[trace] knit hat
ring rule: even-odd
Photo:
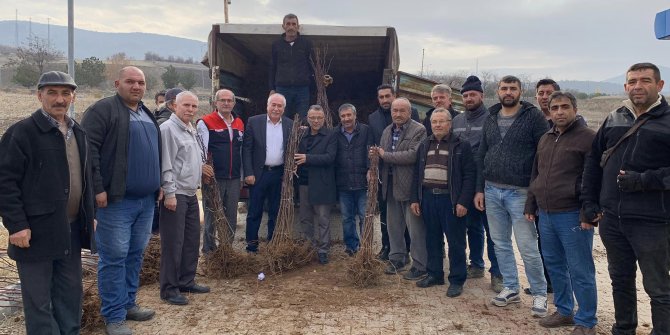
[[[482,85],[480,79],[476,76],[469,76],[466,80],[464,84],[462,85],[461,92],[462,93],[469,91],[478,91],[483,93]]]
[[[174,101],[179,93],[183,92],[184,90],[180,88],[172,88],[168,90],[167,90],[165,94],[165,101],[167,102]]]
[[[75,82],[71,76],[66,73],[58,71],[49,71],[42,74],[39,79],[37,87],[39,90],[45,86],[68,86],[74,90],[78,87]]]

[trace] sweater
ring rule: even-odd
[[[515,120],[504,138],[501,137],[497,119],[503,106],[499,103],[493,106],[489,110],[490,115],[486,118],[483,128],[483,134],[476,158],[477,166],[477,177],[476,192],[483,192],[485,181],[489,181],[524,188],[529,186],[533,163],[539,139],[547,130],[547,122],[542,112],[530,103],[522,101]]]
[[[162,138],[162,149],[163,155],[161,180],[161,184],[166,198],[174,198],[176,194],[191,196],[195,195],[201,181],[203,158],[203,152],[196,138],[196,131],[192,125],[188,125],[178,118],[176,114],[172,114],[169,120],[163,123],[160,127]]]

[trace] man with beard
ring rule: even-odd
[[[152,113],[141,101],[146,89],[145,75],[139,68],[130,66],[121,69],[115,84],[118,94],[99,100],[87,109],[81,123],[88,135],[91,149],[91,163],[93,171],[93,185],[97,208],[96,216],[98,223],[95,234],[99,254],[98,271],[98,287],[101,300],[101,313],[106,325],[106,332],[111,335],[127,335],[133,333],[126,324],[126,320],[144,321],[152,318],[156,312],[139,306],[136,301],[139,277],[144,251],[151,234],[151,227],[156,199],[161,201],[160,180],[160,131]]]
[[[384,129],[392,124],[391,110],[391,106],[396,97],[396,93],[393,86],[387,84],[383,84],[377,87],[377,99],[380,107],[374,112],[369,115],[368,119],[370,128],[372,132],[375,145],[379,146]],[[381,193],[382,187],[379,187],[379,192],[378,196],[380,215],[380,223],[382,239],[382,247],[377,256],[382,260],[388,260],[389,256],[390,248],[387,225],[387,214],[386,201],[383,200]],[[417,122],[420,122],[418,111],[411,107],[411,119]],[[409,252],[411,240],[408,230],[405,233],[405,240],[408,253]],[[384,164],[381,160],[379,164]]]
[[[484,276],[485,264],[483,256],[485,236],[487,253],[491,266],[489,271],[491,275],[491,289],[498,294],[502,289],[502,279],[494,249],[494,244],[491,238],[486,213],[475,208],[472,203],[468,203],[468,208],[466,216],[468,245],[470,252],[470,263],[467,268],[467,278],[480,278]],[[482,135],[482,130],[484,122],[489,115],[488,109],[483,105],[483,90],[481,82],[477,76],[469,76],[462,86],[461,91],[466,111],[456,116],[453,120],[452,130],[453,134],[471,145],[473,153],[477,154]]]
[[[629,97],[620,108],[610,113],[596,134],[591,153],[586,160],[582,186],[582,224],[600,222],[599,232],[607,253],[608,267],[612,288],[615,312],[615,323],[612,327],[612,334],[635,334],[637,326],[636,271],[638,264],[642,275],[643,286],[651,301],[652,334],[670,334],[670,227],[668,223],[670,207],[670,108],[664,97],[660,93],[664,85],[658,67],[650,63],[637,63],[628,69],[624,86]]]
[[[426,115],[423,121],[423,124],[427,132],[427,136],[432,135],[431,122],[431,116],[433,111],[438,108],[443,108],[448,110],[452,119],[456,117],[459,113],[452,108],[452,102],[451,98],[452,90],[448,85],[444,84],[437,84],[432,88],[431,93],[431,98],[434,107],[426,112]]]
[[[281,94],[287,99],[285,116],[291,120],[296,113],[305,118],[309,106],[310,86],[313,75],[310,58],[312,51],[312,42],[298,33],[300,28],[298,18],[295,14],[284,15],[282,26],[284,32],[281,37],[273,42],[272,47],[269,72],[270,95],[277,93]]]
[[[561,89],[558,83],[552,79],[546,78],[538,81],[536,85],[536,99],[537,105],[541,110],[545,116],[549,126],[549,128],[553,127],[553,123],[550,112],[549,107],[549,99],[552,93]],[[585,126],[587,125],[586,121],[581,115],[577,114],[576,117],[576,121]],[[548,279],[548,276],[545,270],[545,275]],[[548,288],[552,285],[548,282]]]
[[[520,302],[518,273],[511,236],[513,231],[523,261],[533,297],[531,315],[543,318],[547,313],[546,282],[543,272],[543,264],[539,252],[535,225],[524,217],[524,210],[532,167],[539,139],[547,131],[547,123],[540,110],[529,103],[520,101],[522,91],[520,79],[513,76],[504,76],[498,84],[498,94],[500,102],[489,109],[490,114],[485,121],[483,128],[483,134],[477,156],[477,192],[475,196],[475,205],[478,210],[486,210],[492,239],[495,244],[495,252],[503,279],[503,290],[492,300],[492,304],[501,307]]]

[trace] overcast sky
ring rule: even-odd
[[[425,49],[424,72],[442,73],[495,71],[501,74],[527,75],[535,79],[547,76],[560,80],[603,80],[624,73],[627,67],[635,62],[648,61],[670,67],[670,41],[655,40],[654,21],[656,13],[670,8],[669,0],[553,0],[471,0],[467,1],[437,0],[337,0],[231,0],[229,19],[231,23],[280,23],[283,15],[290,12],[297,14],[301,24],[325,24],[355,26],[395,26],[399,38],[401,70],[412,73],[420,72],[422,49]],[[165,34],[205,41],[212,24],[224,22],[223,0],[211,1],[198,0],[186,1],[75,0],[75,27],[84,29],[113,32],[140,32]],[[17,9],[19,21],[31,19],[36,22],[67,25],[67,0],[0,0],[0,20],[13,20]]]

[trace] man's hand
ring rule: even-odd
[[[586,230],[592,230],[594,227],[594,225],[589,223],[581,222],[581,229]]]
[[[159,202],[163,200],[164,194],[162,187],[161,189],[160,187],[159,192],[157,200]]]
[[[383,159],[385,152],[383,148],[379,147],[377,149],[377,153],[379,156],[379,157]]]
[[[527,220],[531,222],[535,222],[536,216],[534,214],[526,213],[524,215]]]
[[[176,211],[177,201],[176,197],[172,197],[174,198],[166,198],[164,201],[164,205],[168,210],[172,211]]]
[[[457,204],[456,207],[456,216],[459,217],[464,217],[467,213],[467,208],[459,204]]]
[[[633,192],[642,191],[642,185],[641,174],[637,172],[633,171],[628,171],[620,170],[617,179],[617,184],[620,191],[625,192]]]
[[[410,206],[411,211],[414,215],[419,216],[421,215],[421,212],[419,203],[411,203]]]
[[[477,210],[484,211],[485,209],[484,193],[478,192],[475,195],[474,200],[474,204]]]
[[[210,184],[212,181],[214,177],[214,171],[212,166],[208,164],[204,164],[202,167],[202,171],[203,181],[206,184]]]
[[[103,208],[107,207],[107,194],[106,192],[102,192],[97,194],[96,194],[95,198],[97,207],[99,208]]]
[[[599,206],[591,201],[585,201],[582,205],[581,216],[580,218],[582,222],[589,223],[595,223],[600,221],[603,216]]]
[[[301,165],[306,163],[306,154],[294,154],[294,158],[296,165]]]
[[[251,175],[253,176],[248,176],[244,178],[244,180],[245,184],[251,186],[255,184],[255,176]]]
[[[333,78],[329,75],[325,74],[327,75],[324,75],[323,80],[324,86],[327,87],[333,83]]]
[[[29,229],[24,229],[9,236],[9,243],[16,246],[20,248],[26,248],[30,247],[31,234],[31,230]]]

